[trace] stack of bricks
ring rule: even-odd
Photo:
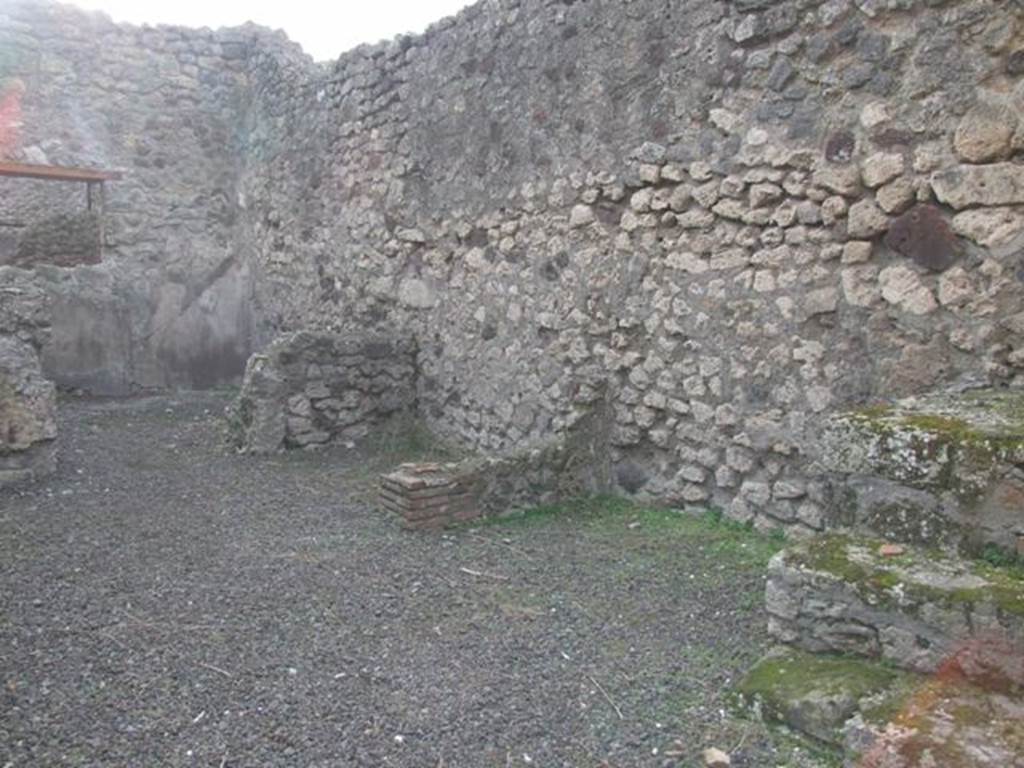
[[[476,518],[480,514],[476,500],[466,479],[459,476],[457,464],[403,464],[396,470],[381,477],[380,501],[385,510],[396,513],[402,517],[404,527],[408,529],[438,529]]]

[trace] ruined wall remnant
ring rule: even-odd
[[[499,456],[471,456],[456,462],[404,464],[381,477],[380,502],[384,510],[398,515],[407,529],[437,529],[457,525],[476,518],[503,516],[544,505],[556,504],[610,491],[613,486],[610,467],[608,416],[601,404],[596,405],[569,429],[551,439],[545,446]]]
[[[409,341],[394,341],[382,338],[346,338],[325,334],[299,332],[278,337],[263,353],[252,356],[247,366],[241,393],[229,410],[235,446],[248,452],[265,453],[288,448],[302,448],[361,438],[391,417],[412,414],[416,403],[415,345]]]
[[[38,352],[49,332],[49,309],[48,296],[36,286],[27,273],[9,267],[0,267],[0,488],[47,475],[56,468],[56,393],[54,385],[42,375]]]
[[[1009,641],[1016,648],[1024,634],[1024,589],[1018,579],[994,569],[918,549],[887,556],[880,540],[827,535],[792,546],[776,555],[769,565],[766,598],[770,633],[776,640],[814,652],[840,653],[886,659],[894,665],[931,674],[950,662],[974,638]],[[1014,654],[1019,665],[1020,650]]]
[[[999,0],[780,0],[495,1],[479,3],[415,36],[358,48],[323,69],[277,38],[251,28],[213,33],[122,28],[94,18],[71,33],[58,10],[16,4],[0,28],[24,52],[66,46],[57,74],[26,64],[25,112],[61,122],[44,104],[70,104],[80,119],[55,146],[40,134],[22,140],[52,156],[127,168],[126,181],[112,187],[114,268],[39,269],[57,300],[49,365],[92,382],[114,369],[120,381],[189,383],[212,361],[231,360],[283,331],[382,334],[416,341],[418,408],[435,432],[499,457],[551,444],[601,402],[610,412],[610,459],[618,489],[671,504],[718,504],[736,519],[819,530],[829,525],[835,492],[815,458],[816,432],[825,415],[848,407],[958,385],[1020,386],[1024,381],[1022,232],[1024,228],[1024,10]],[[131,110],[106,123],[99,107],[130,91]],[[70,72],[86,97],[67,97]],[[87,147],[107,147],[108,155],[88,157]],[[55,39],[32,32],[57,27]]]
[[[424,34],[345,54],[321,84],[296,89],[294,69],[264,66],[252,116],[268,128],[255,139],[243,182],[260,278],[255,282],[261,322],[284,328],[400,328],[419,340],[420,408],[432,428],[468,446],[500,456],[541,444],[568,428],[602,392],[612,411],[611,456],[620,490],[677,504],[716,504],[736,519],[819,530],[831,522],[835,489],[815,462],[816,433],[825,416],[841,408],[923,392],[952,383],[1021,386],[1024,361],[1021,252],[1024,211],[1021,120],[1024,80],[1012,63],[1024,47],[1021,8],[992,0],[883,3],[800,0],[769,3],[592,0],[570,4],[510,0],[474,6]]]
[[[247,72],[254,47],[288,56],[294,47],[279,36],[253,27],[215,32],[172,27],[140,28],[113,24],[107,17],[66,6],[31,0],[11,0],[0,5],[0,100],[9,105],[16,96],[18,127],[3,131],[0,160],[124,170],[124,179],[107,185],[105,258],[98,265],[97,235],[87,211],[84,185],[0,178],[0,262],[39,268],[39,278],[53,297],[53,339],[44,354],[47,371],[62,385],[115,394],[145,387],[208,386],[240,375],[253,344],[250,297],[252,274],[245,238],[237,226],[243,204],[237,189],[246,147],[245,114],[252,86]]]
[[[1024,546],[1024,391],[972,390],[963,393],[946,392],[830,416],[823,429],[820,454],[822,467],[836,474],[837,496],[833,502],[839,521],[849,526],[885,535],[888,539],[933,547],[960,548],[976,554],[993,545],[1013,554]]]

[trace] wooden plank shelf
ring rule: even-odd
[[[86,168],[4,162],[0,162],[0,177],[26,178],[59,181],[94,183],[122,179],[121,172]]]

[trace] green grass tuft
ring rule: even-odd
[[[772,557],[785,546],[786,541],[783,533],[761,534],[747,524],[741,524],[725,518],[720,510],[710,509],[698,514],[672,509],[643,505],[617,496],[598,495],[535,508],[512,515],[485,520],[482,525],[499,526],[544,525],[569,521],[587,531],[615,536],[625,544],[650,538],[652,532],[657,533],[658,538],[670,544],[673,540],[695,542],[707,553],[734,566],[755,569],[764,568]],[[672,546],[662,548],[668,557],[673,550]]]

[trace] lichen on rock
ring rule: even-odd
[[[921,510],[933,510],[961,532],[961,542],[969,548],[992,543],[1014,551],[1024,530],[1019,503],[1024,486],[1019,467],[1024,461],[1024,393],[1006,390],[974,390],[961,393],[942,392],[839,414],[829,419],[822,430],[821,465],[841,482],[872,500],[852,511],[853,522],[882,515],[879,506],[891,502],[859,489],[869,485],[863,478],[874,477],[893,485],[895,495],[913,496],[903,488],[918,492],[915,502]]]

